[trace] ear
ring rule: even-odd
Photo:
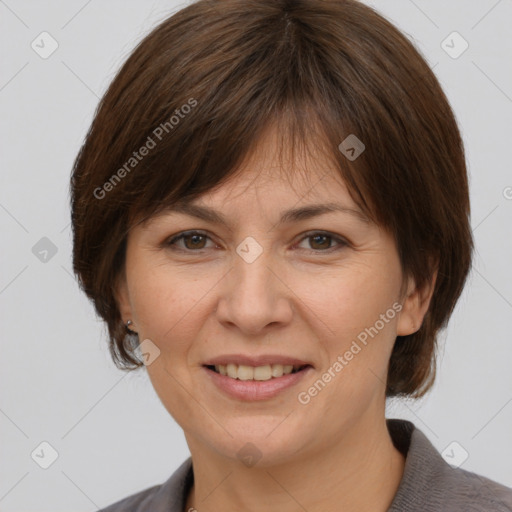
[[[410,275],[408,278],[408,285],[406,295],[403,301],[403,307],[401,311],[397,326],[397,335],[404,336],[414,333],[420,329],[425,315],[428,309],[433,293],[439,269],[435,268],[432,273],[430,281],[426,283],[422,288],[418,288],[414,280]]]
[[[131,303],[129,297],[128,289],[126,279],[124,272],[119,275],[115,288],[115,297],[117,301],[120,314],[122,320],[125,324],[129,320],[133,320],[132,310]]]

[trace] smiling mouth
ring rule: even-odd
[[[206,368],[216,373],[232,379],[247,381],[266,381],[279,378],[285,375],[301,372],[312,365],[307,364],[303,365],[283,365],[279,364],[265,365],[255,367],[246,365],[239,365],[230,363],[226,365],[205,365]]]

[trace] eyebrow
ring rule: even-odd
[[[328,213],[335,212],[339,212],[351,215],[362,222],[371,223],[370,219],[362,212],[358,209],[348,208],[340,204],[334,203],[326,203],[322,204],[313,204],[287,210],[282,213],[277,225],[305,220]],[[182,213],[206,221],[219,224],[229,228],[229,223],[225,217],[219,212],[209,207],[195,204],[188,202],[179,202],[166,209],[166,213]]]

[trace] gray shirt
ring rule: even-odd
[[[474,473],[458,468],[452,468],[441,456],[425,435],[409,421],[396,419],[387,419],[387,426],[394,444],[406,457],[404,473],[395,497],[387,512],[512,512],[512,489]],[[100,512],[185,512],[186,499],[193,481],[192,459],[188,458],[163,484],[151,487],[121,500],[105,508]]]

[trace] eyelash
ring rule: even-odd
[[[306,239],[315,237],[319,235],[330,239],[334,242],[338,242],[339,248],[331,247],[325,250],[314,250],[316,249],[305,250],[311,253],[325,253],[329,254],[348,246],[348,242],[343,239],[328,232],[316,231],[312,231],[305,234],[299,241],[299,243]],[[187,231],[178,234],[165,242],[165,246],[169,247],[173,250],[190,253],[203,251],[207,248],[202,248],[197,250],[189,249],[177,248],[175,244],[179,241],[192,236],[197,235],[211,239],[208,234],[200,231]]]

